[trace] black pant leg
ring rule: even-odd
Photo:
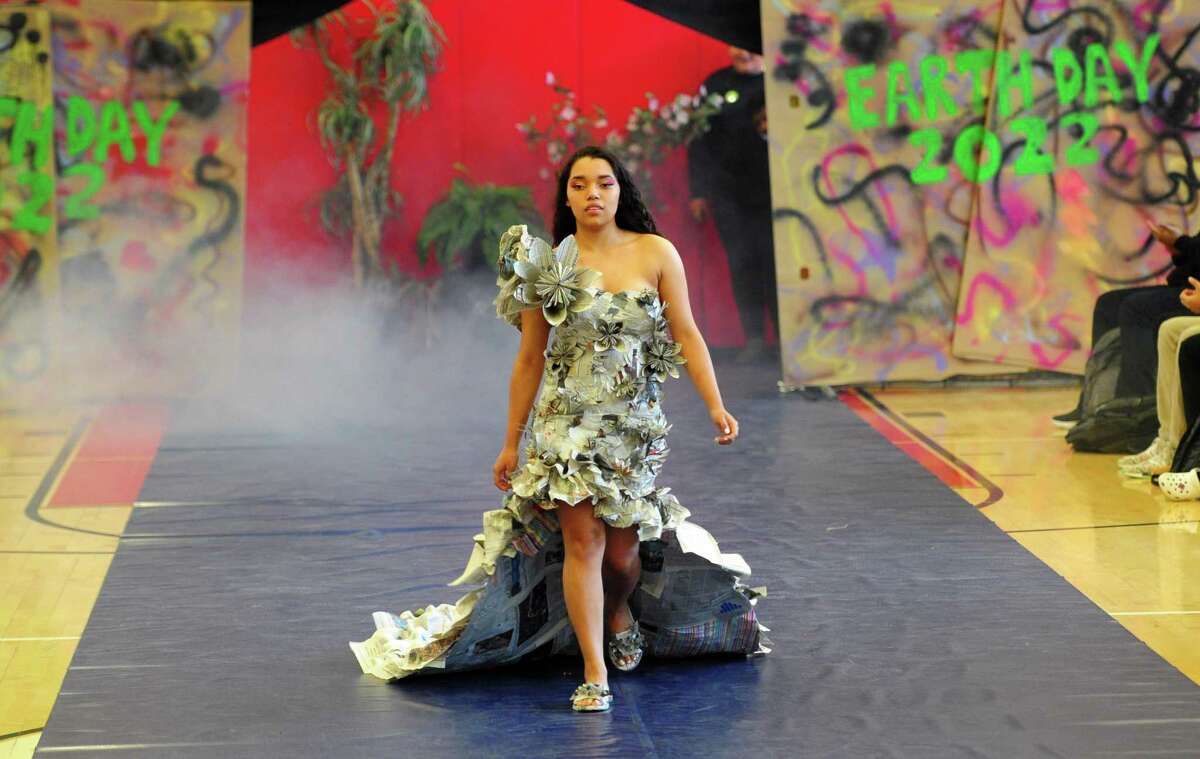
[[[1200,335],[1182,341],[1179,348],[1179,358],[1180,380],[1186,420],[1189,429],[1195,424],[1200,416]]]
[[[1172,317],[1192,315],[1179,301],[1179,294],[1183,288],[1161,286],[1146,288],[1123,299],[1118,310],[1118,325],[1121,330],[1121,367],[1116,389],[1117,397],[1154,395],[1156,385],[1157,353],[1157,331],[1162,322]]]
[[[756,239],[755,248],[758,252],[757,257],[760,262],[760,277],[761,299],[767,314],[774,325],[776,333],[781,340],[775,253],[774,246],[772,213],[770,207],[765,207],[755,212],[753,228]]]
[[[1097,299],[1093,309],[1092,340],[1091,345],[1095,346],[1104,333],[1118,326],[1118,318],[1120,305],[1128,297],[1146,291],[1148,287],[1135,287],[1108,291],[1100,295]]]
[[[762,264],[764,256],[771,256],[773,265],[773,249],[762,250],[762,235],[755,230],[755,216],[730,198],[714,198],[712,203],[714,218],[722,243],[725,248],[729,266],[731,287],[743,330],[747,338],[762,338],[764,334],[764,305],[763,296],[764,268]]]

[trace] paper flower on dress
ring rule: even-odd
[[[658,438],[647,445],[646,451],[641,462],[652,475],[657,475],[663,464],[669,452],[665,438]]]
[[[640,376],[632,376],[623,369],[614,379],[614,383],[612,387],[612,392],[615,397],[625,399],[631,399],[637,396],[641,391],[645,382],[644,378]]]
[[[622,458],[602,456],[596,456],[598,465],[608,469],[617,477],[622,479],[626,479],[634,476],[635,471],[633,465],[628,458]]]
[[[581,414],[585,408],[584,400],[582,394],[575,389],[559,386],[554,389],[554,397],[550,398],[539,410],[539,416],[575,416]]]
[[[568,503],[573,505],[590,495],[586,479],[580,471],[578,462],[572,460],[568,462],[560,462],[551,477],[548,489],[548,495],[551,499]]]
[[[647,288],[636,294],[635,300],[638,304],[644,307],[652,318],[654,318],[661,313],[661,309],[658,305],[659,295],[656,289],[651,288]]]
[[[552,453],[544,452],[540,456],[529,459],[520,472],[513,477],[512,482],[513,492],[523,498],[532,499],[543,495],[548,487],[550,477],[556,459]]]
[[[599,279],[599,271],[577,266],[579,251],[573,237],[569,236],[555,249],[539,238],[533,238],[528,250],[528,258],[518,258],[514,263],[514,272],[523,282],[515,288],[515,297],[521,302],[531,306],[540,305],[547,322],[553,326],[561,325],[568,313],[584,311],[592,305],[595,297],[588,291]]]
[[[533,238],[528,232],[527,225],[513,225],[501,236],[499,244],[499,277],[503,280],[511,279],[515,275],[514,262],[525,256],[533,242]]]
[[[573,450],[577,454],[595,449],[595,443],[597,435],[597,430],[594,424],[581,423],[572,426],[568,429],[567,436]]]
[[[626,338],[624,332],[624,323],[620,321],[611,321],[603,319],[596,324],[598,335],[593,344],[594,350],[599,353],[615,349],[624,351]]]
[[[564,339],[556,340],[546,354],[548,371],[561,379],[567,375],[571,368],[584,354],[582,347],[575,343]]]
[[[645,372],[649,378],[662,382],[668,375],[675,378],[680,376],[678,366],[685,364],[686,360],[680,355],[682,347],[678,342],[666,341],[654,341],[647,346],[646,355]]]

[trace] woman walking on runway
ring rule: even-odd
[[[607,633],[609,661],[619,670],[633,669],[642,657],[641,637],[626,603],[639,578],[639,531],[654,535],[672,520],[675,498],[654,498],[654,479],[665,456],[666,423],[659,402],[659,385],[667,375],[678,376],[677,363],[686,365],[716,427],[718,444],[731,444],[738,436],[738,422],[723,406],[708,350],[691,314],[682,262],[676,250],[658,231],[631,178],[614,156],[599,148],[584,148],[567,161],[558,180],[553,235],[568,255],[548,267],[514,259],[516,289],[502,294],[500,306],[506,314],[519,313],[522,337],[511,386],[507,439],[493,468],[497,487],[511,491],[510,473],[517,468],[517,442],[540,379],[545,377],[532,430],[533,452],[557,451],[568,455],[551,466],[570,466],[580,452],[595,451],[596,471],[591,478],[581,469],[577,488],[549,494],[563,531],[566,553],[562,584],[568,612],[583,654],[585,681],[573,700],[576,710],[604,709],[610,700],[601,638]],[[539,458],[532,473],[528,467],[516,475],[517,497],[541,496],[530,486],[543,467]],[[552,324],[558,328],[546,368],[543,356]],[[592,422],[575,418],[581,409],[597,418]]]
[[[612,704],[607,666],[630,672],[646,654],[673,656],[720,651],[763,652],[753,605],[755,594],[736,579],[750,570],[736,554],[720,554],[710,535],[686,520],[690,513],[656,479],[667,454],[668,425],[661,407],[662,383],[686,366],[716,430],[715,443],[728,446],[739,437],[738,422],[723,405],[708,349],[691,314],[683,263],[673,245],[660,235],[630,176],[615,156],[600,148],[586,146],[568,160],[558,178],[552,246],[515,226],[501,239],[496,314],[522,332],[511,376],[506,439],[492,469],[494,485],[507,493],[503,509],[485,514],[485,532],[460,583],[494,579],[502,555],[530,557],[534,570],[513,572],[514,599],[528,592],[525,585],[559,579],[540,569],[561,561],[561,595],[584,665],[584,681],[570,697],[575,711],[607,711]],[[352,644],[365,671],[397,678],[437,660],[443,669],[481,666],[522,657],[544,633],[515,631],[491,635],[504,650],[490,661],[478,655],[485,642],[463,632],[485,598],[466,596],[456,605],[425,609],[446,618],[431,625],[429,615],[375,616],[379,632],[364,644]],[[702,574],[706,592],[696,593],[697,580],[679,583],[710,621],[682,620],[664,562]],[[653,573],[655,592],[639,594],[640,624],[631,607],[631,593]],[[655,551],[643,568],[641,549]]]

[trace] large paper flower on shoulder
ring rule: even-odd
[[[514,276],[515,270],[514,266],[516,261],[522,259],[532,243],[534,238],[528,233],[527,225],[513,225],[501,236],[499,244],[499,257],[498,262],[499,276],[500,280],[509,280]]]
[[[578,248],[572,235],[567,237],[555,250],[541,238],[533,238],[529,248],[528,259],[518,259],[514,264],[515,273],[523,282],[515,289],[515,298],[528,305],[541,305],[545,318],[550,325],[557,326],[564,321],[568,313],[584,311],[592,305],[594,297],[588,290],[598,281],[599,273],[594,270],[578,266]]]

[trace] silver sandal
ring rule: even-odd
[[[637,622],[635,621],[632,626],[623,632],[612,635],[607,642],[607,651],[609,660],[613,667],[624,672],[629,672],[635,669],[641,662],[644,652],[644,640]]]
[[[610,710],[613,697],[611,691],[608,687],[593,683],[584,683],[575,690],[571,697],[572,709],[577,712],[605,712]],[[595,701],[591,704],[583,704],[587,701]]]

